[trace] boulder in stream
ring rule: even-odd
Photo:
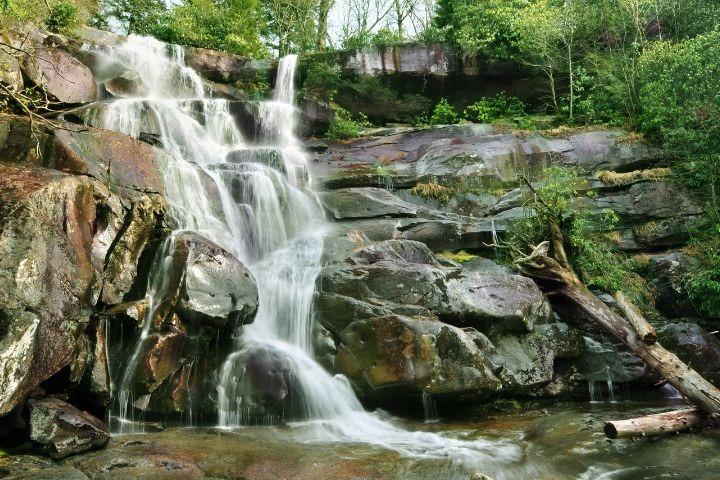
[[[58,459],[106,446],[110,439],[110,435],[104,423],[86,412],[81,411],[66,402],[53,398],[28,400],[30,439],[37,443],[54,459]]]

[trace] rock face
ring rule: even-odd
[[[185,60],[187,65],[194,69],[203,76],[212,81],[227,83],[233,83],[239,80],[250,78],[253,79],[257,74],[267,76],[271,67],[270,62],[257,61],[243,58],[236,55],[205,49],[192,47],[185,50]]]
[[[350,378],[369,397],[401,398],[405,393],[420,395],[424,391],[438,396],[449,395],[455,400],[486,397],[501,389],[501,383],[494,374],[492,366],[482,351],[464,331],[432,319],[404,317],[394,315],[353,322],[340,334],[341,342],[336,359],[336,369]]]
[[[683,280],[693,262],[689,256],[681,252],[672,252],[664,254],[649,255],[649,266],[647,275],[649,285],[656,293],[656,308],[668,318],[677,318],[685,316],[692,316],[697,314],[697,310],[692,304],[683,289]]]
[[[463,326],[470,326],[485,329],[529,331],[536,322],[546,320],[550,312],[547,304],[535,283],[524,277],[452,267],[443,267],[424,244],[411,241],[390,240],[361,247],[343,262],[329,266],[322,271],[318,279],[318,315],[331,331],[340,332],[351,320],[411,311],[431,312],[445,321]],[[337,308],[349,315],[336,315]]]
[[[22,91],[24,86],[21,69],[17,60],[11,53],[0,47],[0,81],[13,91],[18,92]]]
[[[84,333],[90,327],[92,311],[100,305],[120,302],[134,287],[141,267],[140,260],[150,241],[161,226],[165,207],[161,197],[136,189],[131,181],[118,176],[116,187],[122,191],[121,197],[115,194],[88,169],[75,175],[28,164],[57,165],[60,161],[47,149],[40,148],[42,158],[27,154],[0,158],[0,319],[3,334],[0,338],[4,367],[0,373],[0,415],[6,414],[22,403],[29,392],[65,367],[74,364],[80,377],[85,360],[78,363],[80,352],[88,352],[89,341]],[[32,145],[32,140],[22,121],[2,117],[11,135],[7,136],[6,145]],[[121,156],[114,149],[116,142],[102,146],[108,159]],[[47,132],[48,143],[54,138]]]
[[[28,401],[29,412],[29,428],[31,440],[41,445],[44,450],[54,459],[59,459],[87,451],[104,447],[110,441],[110,435],[105,425],[98,419],[60,400],[52,398],[37,400]]]
[[[46,47],[36,46],[31,53],[24,58],[22,67],[24,72],[31,81],[38,85],[42,85],[48,92],[60,102],[72,104],[83,103],[94,101],[97,96],[97,89],[95,80],[91,71],[77,59],[65,51],[57,47]]]
[[[692,323],[672,323],[662,327],[658,333],[660,342],[667,348],[675,353],[686,363],[694,368],[706,378],[716,385],[720,385],[720,340],[696,324]]]
[[[210,372],[218,371],[230,344],[217,341],[219,337],[229,336],[237,325],[252,322],[258,307],[258,293],[254,278],[242,263],[228,252],[198,234],[183,232],[169,238],[159,253],[165,260],[157,259],[164,267],[151,273],[150,279],[155,305],[151,310],[141,303],[124,304],[105,313],[111,323],[124,324],[131,334],[119,335],[111,349],[120,353],[112,364],[120,365],[133,354],[132,350],[122,350],[118,344],[128,344],[134,349],[137,335],[145,322],[151,322],[149,334],[140,346],[138,368],[133,385],[139,397],[132,407],[146,412],[172,414],[186,412],[191,406],[195,413],[215,414],[217,410],[216,400],[217,380]]]

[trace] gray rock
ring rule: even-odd
[[[336,369],[350,378],[363,394],[374,398],[387,399],[408,394],[418,396],[425,391],[435,396],[450,396],[456,400],[487,397],[500,390],[501,384],[492,371],[492,367],[474,341],[462,330],[431,319],[389,316],[353,322],[340,335],[341,340],[335,362]]]
[[[21,92],[24,86],[21,69],[17,60],[10,52],[6,51],[4,47],[0,47],[0,81],[10,89],[15,92]]]
[[[35,46],[29,54],[24,57],[21,67],[24,73],[32,82],[45,88],[49,94],[61,102],[72,104],[92,102],[97,98],[97,88],[95,79],[89,68],[63,49],[56,47]]]
[[[555,366],[557,361],[577,358],[582,352],[584,348],[583,339],[579,332],[570,328],[565,324],[558,323],[537,326],[534,332],[521,335],[510,335],[506,334],[491,336],[491,340],[495,346],[497,356],[502,366],[499,376],[503,383],[504,391],[528,394],[537,393],[544,386],[553,381],[556,371]]]
[[[667,324],[658,330],[659,342],[666,348],[676,354],[682,360],[716,385],[720,385],[720,339],[715,335],[711,334],[696,324],[684,322]]]
[[[188,254],[183,286],[180,295],[180,311],[182,316],[221,327],[228,321],[248,323],[253,319],[258,307],[258,293],[256,283],[249,270],[230,253],[198,235],[184,234],[181,241],[188,246]]]
[[[54,398],[28,401],[29,415],[29,430],[31,440],[41,445],[46,452],[54,459],[58,459],[106,446],[110,439],[110,435],[104,423],[86,412],[81,411],[69,404]]]
[[[685,277],[694,261],[691,257],[681,252],[672,252],[664,254],[649,255],[649,266],[645,275],[649,286],[654,295],[656,308],[664,315],[671,319],[680,317],[697,315],[697,310],[688,297],[683,287]]]
[[[417,215],[416,207],[402,200],[388,191],[380,188],[348,188],[320,194],[320,198],[326,210],[332,219],[339,220],[385,217],[413,217]]]
[[[476,327],[481,330],[494,329],[498,331],[509,330],[529,331],[535,323],[546,321],[549,314],[548,304],[533,281],[523,277],[501,273],[495,264],[474,264],[466,268],[443,266],[426,246],[418,242],[403,240],[390,240],[360,247],[342,262],[331,264],[322,271],[317,280],[318,300],[318,318],[332,331],[338,331],[351,320],[372,317],[411,308],[418,312],[429,312],[452,324]],[[336,309],[343,314],[332,313]]]
[[[505,273],[485,273],[475,265],[466,270],[461,269],[456,276],[452,276],[447,281],[447,298],[453,315],[457,315],[462,322],[466,317],[472,325],[484,331],[532,331],[536,323],[548,320],[550,313],[550,306],[533,280],[517,275],[509,275]]]
[[[185,58],[186,64],[211,81],[226,83],[233,83],[242,79],[257,81],[257,76],[264,77],[268,77],[272,65],[271,61],[246,59],[232,54],[199,48],[190,47],[185,49]]]
[[[608,378],[617,383],[629,383],[642,379],[646,373],[646,367],[643,362],[624,347],[606,343],[601,343],[589,337],[584,337],[585,345],[585,351],[578,363],[583,378],[589,382],[606,382]]]

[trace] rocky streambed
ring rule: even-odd
[[[249,427],[231,431],[202,428],[171,428],[161,432],[115,436],[105,450],[74,457],[58,462],[19,451],[13,456],[0,457],[0,470],[4,478],[17,480],[44,479],[193,479],[213,478],[254,480],[307,479],[323,478],[384,480],[388,479],[441,480],[482,479],[486,475],[497,480],[524,479],[542,480],[611,479],[633,480],[674,478],[700,480],[714,480],[720,470],[720,457],[708,453],[720,448],[720,437],[714,432],[674,436],[653,441],[607,440],[600,432],[604,420],[660,411],[661,407],[638,404],[579,404],[575,403],[533,408],[523,413],[492,413],[470,410],[430,423],[402,422],[407,429],[442,432],[450,437],[469,439],[483,439],[494,445],[475,467],[464,467],[446,460],[411,459],[394,452],[366,445],[307,443],[305,428],[301,425],[286,427]]]
[[[312,425],[294,423],[292,368],[282,354],[263,352],[248,357],[249,378],[259,400],[246,420],[267,426],[223,430],[177,426],[217,426],[219,371],[242,327],[255,321],[259,301],[257,281],[238,257],[198,233],[178,233],[166,261],[164,290],[151,311],[147,298],[153,262],[175,227],[167,200],[162,171],[171,159],[158,145],[158,127],[150,120],[136,123],[132,136],[101,128],[109,103],[143,91],[143,78],[102,56],[123,39],[87,29],[79,41],[35,31],[28,38],[33,49],[63,58],[63,76],[32,77],[39,66],[24,58],[15,59],[16,78],[31,84],[43,81],[50,94],[74,109],[62,119],[40,125],[18,115],[0,114],[0,437],[9,454],[0,458],[0,474],[10,478],[469,478],[474,474],[501,478],[717,478],[720,466],[709,453],[719,446],[714,433],[636,442],[603,440],[599,429],[604,420],[651,411],[675,395],[637,358],[575,312],[550,303],[536,284],[504,263],[493,244],[517,222],[534,214],[525,204],[519,179],[550,165],[574,166],[589,192],[576,205],[597,212],[613,209],[619,221],[607,234],[617,248],[643,260],[642,277],[653,297],[660,340],[713,382],[720,380],[720,342],[711,332],[718,329],[717,319],[703,318],[683,294],[682,282],[692,258],[684,251],[689,229],[703,212],[693,193],[667,178],[661,151],[625,131],[601,128],[551,131],[511,131],[488,125],[380,129],[346,143],[308,140],[310,183],[328,220],[322,231],[324,246],[313,297],[312,352],[326,370],[342,377],[368,409],[380,407],[403,419],[434,418],[436,410],[443,421],[391,420],[411,431],[431,431],[483,445],[469,459],[421,459],[367,444],[311,442]],[[189,49],[183,60],[204,76],[205,102],[187,102],[188,116],[203,126],[213,99],[230,99],[227,110],[252,148],[260,135],[256,106],[237,90],[247,74],[270,69],[225,54]],[[134,398],[127,403],[146,434],[112,436],[104,423],[137,344],[137,371],[132,373]],[[247,163],[280,169],[277,148],[234,150],[223,159],[223,175],[231,176]],[[209,174],[198,179],[218,207],[219,195]],[[654,404],[597,404],[590,400],[653,400]],[[232,202],[247,201],[239,183],[228,189]],[[615,300],[605,292],[596,293],[613,308]],[[520,414],[487,413],[509,407]],[[146,320],[150,333],[138,342]]]

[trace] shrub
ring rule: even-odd
[[[348,111],[339,107],[335,107],[335,115],[330,127],[326,133],[326,138],[333,140],[339,140],[353,138],[361,136],[362,130],[371,126],[366,116],[359,112],[355,120]]]
[[[434,108],[433,112],[430,119],[430,123],[433,125],[441,125],[454,124],[458,122],[460,118],[454,107],[443,97]]]
[[[524,103],[516,97],[506,95],[502,93],[492,97],[485,97],[480,99],[465,109],[462,116],[469,121],[479,123],[489,123],[502,118],[508,118],[512,119],[526,116],[525,107]]]
[[[454,190],[436,183],[419,183],[410,191],[416,195],[425,198],[430,198],[435,199],[443,203],[447,203],[452,196]]]
[[[381,48],[385,48],[402,43],[403,39],[402,35],[394,31],[387,28],[382,28],[372,35],[371,44],[377,47]]]
[[[80,26],[81,22],[76,5],[64,0],[58,2],[51,5],[50,14],[46,22],[48,29],[54,32],[66,34],[71,32]]]

